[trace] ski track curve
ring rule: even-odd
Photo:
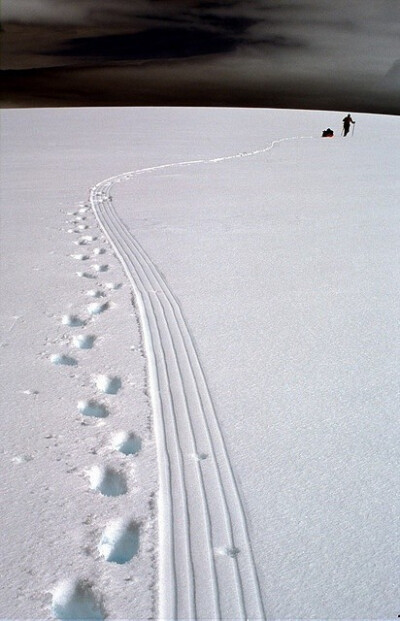
[[[123,173],[102,181],[90,190],[90,204],[98,222],[124,269],[133,289],[140,317],[147,360],[150,395],[153,410],[159,474],[159,603],[158,618],[165,619],[265,619],[265,612],[244,509],[226,446],[203,370],[187,323],[175,296],[151,259],[119,217],[114,207],[110,193],[114,184],[138,175],[166,168],[217,163],[233,159],[258,155],[271,150],[279,143],[308,137],[279,138],[260,150],[205,160],[195,160],[166,164]]]

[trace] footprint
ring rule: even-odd
[[[68,314],[63,316],[61,321],[63,325],[67,325],[71,327],[78,327],[82,326],[86,323],[85,322],[75,315]]]
[[[101,418],[104,418],[108,416],[108,411],[106,406],[94,400],[82,400],[78,402],[77,407],[80,413],[86,416]]]
[[[104,297],[105,293],[99,290],[90,290],[86,292],[86,294],[88,297],[97,298]]]
[[[98,547],[100,554],[105,560],[119,564],[124,564],[131,560],[133,556],[137,555],[139,550],[139,541],[140,528],[138,524],[132,520],[121,519],[111,521],[108,523],[103,533]]]
[[[80,277],[82,277],[90,279],[95,279],[96,277],[96,276],[87,272],[77,272],[77,275]]]
[[[78,231],[81,231],[86,230],[90,227],[86,224],[81,224],[77,226]]]
[[[13,462],[17,464],[22,464],[27,463],[33,460],[33,456],[28,454],[23,454],[25,455],[19,455],[13,458],[12,459]]]
[[[127,491],[127,485],[125,475],[110,466],[100,466],[96,465],[91,468],[89,473],[91,489],[99,492],[105,496],[113,497],[125,494]]]
[[[106,264],[98,265],[100,264],[94,264],[90,267],[96,272],[105,272],[109,270],[109,266]]]
[[[91,349],[93,346],[96,337],[93,335],[85,335],[81,334],[73,337],[73,346],[80,349]]]
[[[50,360],[53,364],[58,365],[76,366],[77,364],[77,360],[71,357],[64,354],[62,354],[56,353],[58,354],[53,354],[50,356]]]
[[[108,302],[102,302],[104,303],[96,302],[95,302],[88,305],[87,309],[90,314],[93,315],[99,314],[105,311],[109,306]]]
[[[221,556],[227,556],[233,558],[235,558],[240,552],[240,550],[234,546],[228,546],[224,547],[216,548],[215,551],[216,555]]]
[[[98,375],[95,381],[97,388],[104,393],[109,394],[117,394],[117,393],[121,387],[121,380],[117,377],[113,377],[105,375]]]
[[[126,455],[133,455],[138,453],[141,449],[141,438],[137,436],[132,432],[120,431],[113,436],[112,443],[112,447],[122,453]]]
[[[208,454],[204,453],[197,453],[199,454],[195,454],[194,457],[196,461],[203,461],[207,459],[208,458]]]
[[[105,618],[102,598],[92,584],[87,580],[78,578],[65,580],[58,584],[53,593],[52,600],[52,612],[55,617],[63,620],[94,619],[101,620]]]
[[[112,283],[110,282],[105,284],[105,287],[111,290],[116,290],[121,288],[122,287],[122,283]]]
[[[71,254],[70,257],[76,260],[79,260],[84,261],[89,259],[89,255],[81,254]]]
[[[103,248],[101,248],[97,247],[93,249],[93,254],[96,255],[100,255],[105,254],[106,250]]]

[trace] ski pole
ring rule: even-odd
[[[354,135],[355,125],[355,123],[353,123],[352,130],[352,137]]]

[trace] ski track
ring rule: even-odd
[[[141,320],[147,357],[151,400],[154,414],[159,474],[159,607],[158,616],[162,619],[265,619],[265,612],[244,509],[227,450],[204,373],[189,329],[177,300],[164,279],[145,251],[120,219],[113,205],[110,192],[115,183],[133,178],[137,175],[167,168],[196,165],[205,165],[266,153],[280,143],[307,137],[282,138],[259,150],[206,160],[196,160],[172,163],[126,172],[101,181],[90,191],[90,203],[99,225],[113,248],[125,271],[134,291]]]

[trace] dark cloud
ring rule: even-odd
[[[144,60],[175,59],[214,54],[225,54],[234,50],[241,41],[237,39],[201,29],[173,27],[169,28],[152,28],[138,33],[92,37],[84,37],[70,40],[66,42],[66,49],[51,53],[63,56],[69,56],[84,57],[88,59],[109,60],[135,61]]]
[[[2,33],[2,67],[12,70],[66,67],[64,71],[51,74],[65,78],[68,69],[74,70],[98,66],[104,76],[104,65],[113,65],[107,77],[112,84],[119,64],[118,81],[120,93],[131,92],[127,105],[142,100],[136,92],[137,74],[127,74],[145,64],[146,74],[140,74],[144,93],[150,93],[151,72],[156,66],[158,83],[154,87],[155,98],[160,80],[164,78],[167,101],[173,89],[180,94],[182,102],[207,104],[207,92],[210,102],[238,102],[239,93],[247,93],[249,106],[285,101],[289,107],[299,100],[290,98],[297,93],[302,103],[311,107],[312,101],[331,108],[347,92],[345,108],[362,109],[374,104],[380,94],[375,85],[384,84],[386,103],[379,108],[396,109],[400,91],[398,72],[398,33],[400,22],[400,0],[226,0],[36,0],[2,0],[2,16],[6,31]],[[305,85],[316,87],[311,101],[304,89]],[[8,74],[9,84],[17,85],[18,74]],[[29,74],[30,84],[39,79],[35,74]],[[277,99],[267,99],[272,88]],[[146,103],[157,105],[157,101],[149,97]],[[321,83],[329,77],[322,94]],[[110,102],[116,90],[110,87]],[[239,105],[245,105],[245,94]]]
[[[223,32],[228,31],[236,35],[242,35],[247,31],[249,27],[257,23],[256,19],[251,18],[244,16],[222,16],[210,13],[200,15],[200,21],[208,26],[215,27]]]
[[[252,43],[253,47],[262,45],[265,51],[268,47],[271,49],[290,49],[297,50],[304,49],[308,47],[306,43],[294,38],[290,38],[286,36],[278,35],[272,35],[257,39],[256,43]]]

